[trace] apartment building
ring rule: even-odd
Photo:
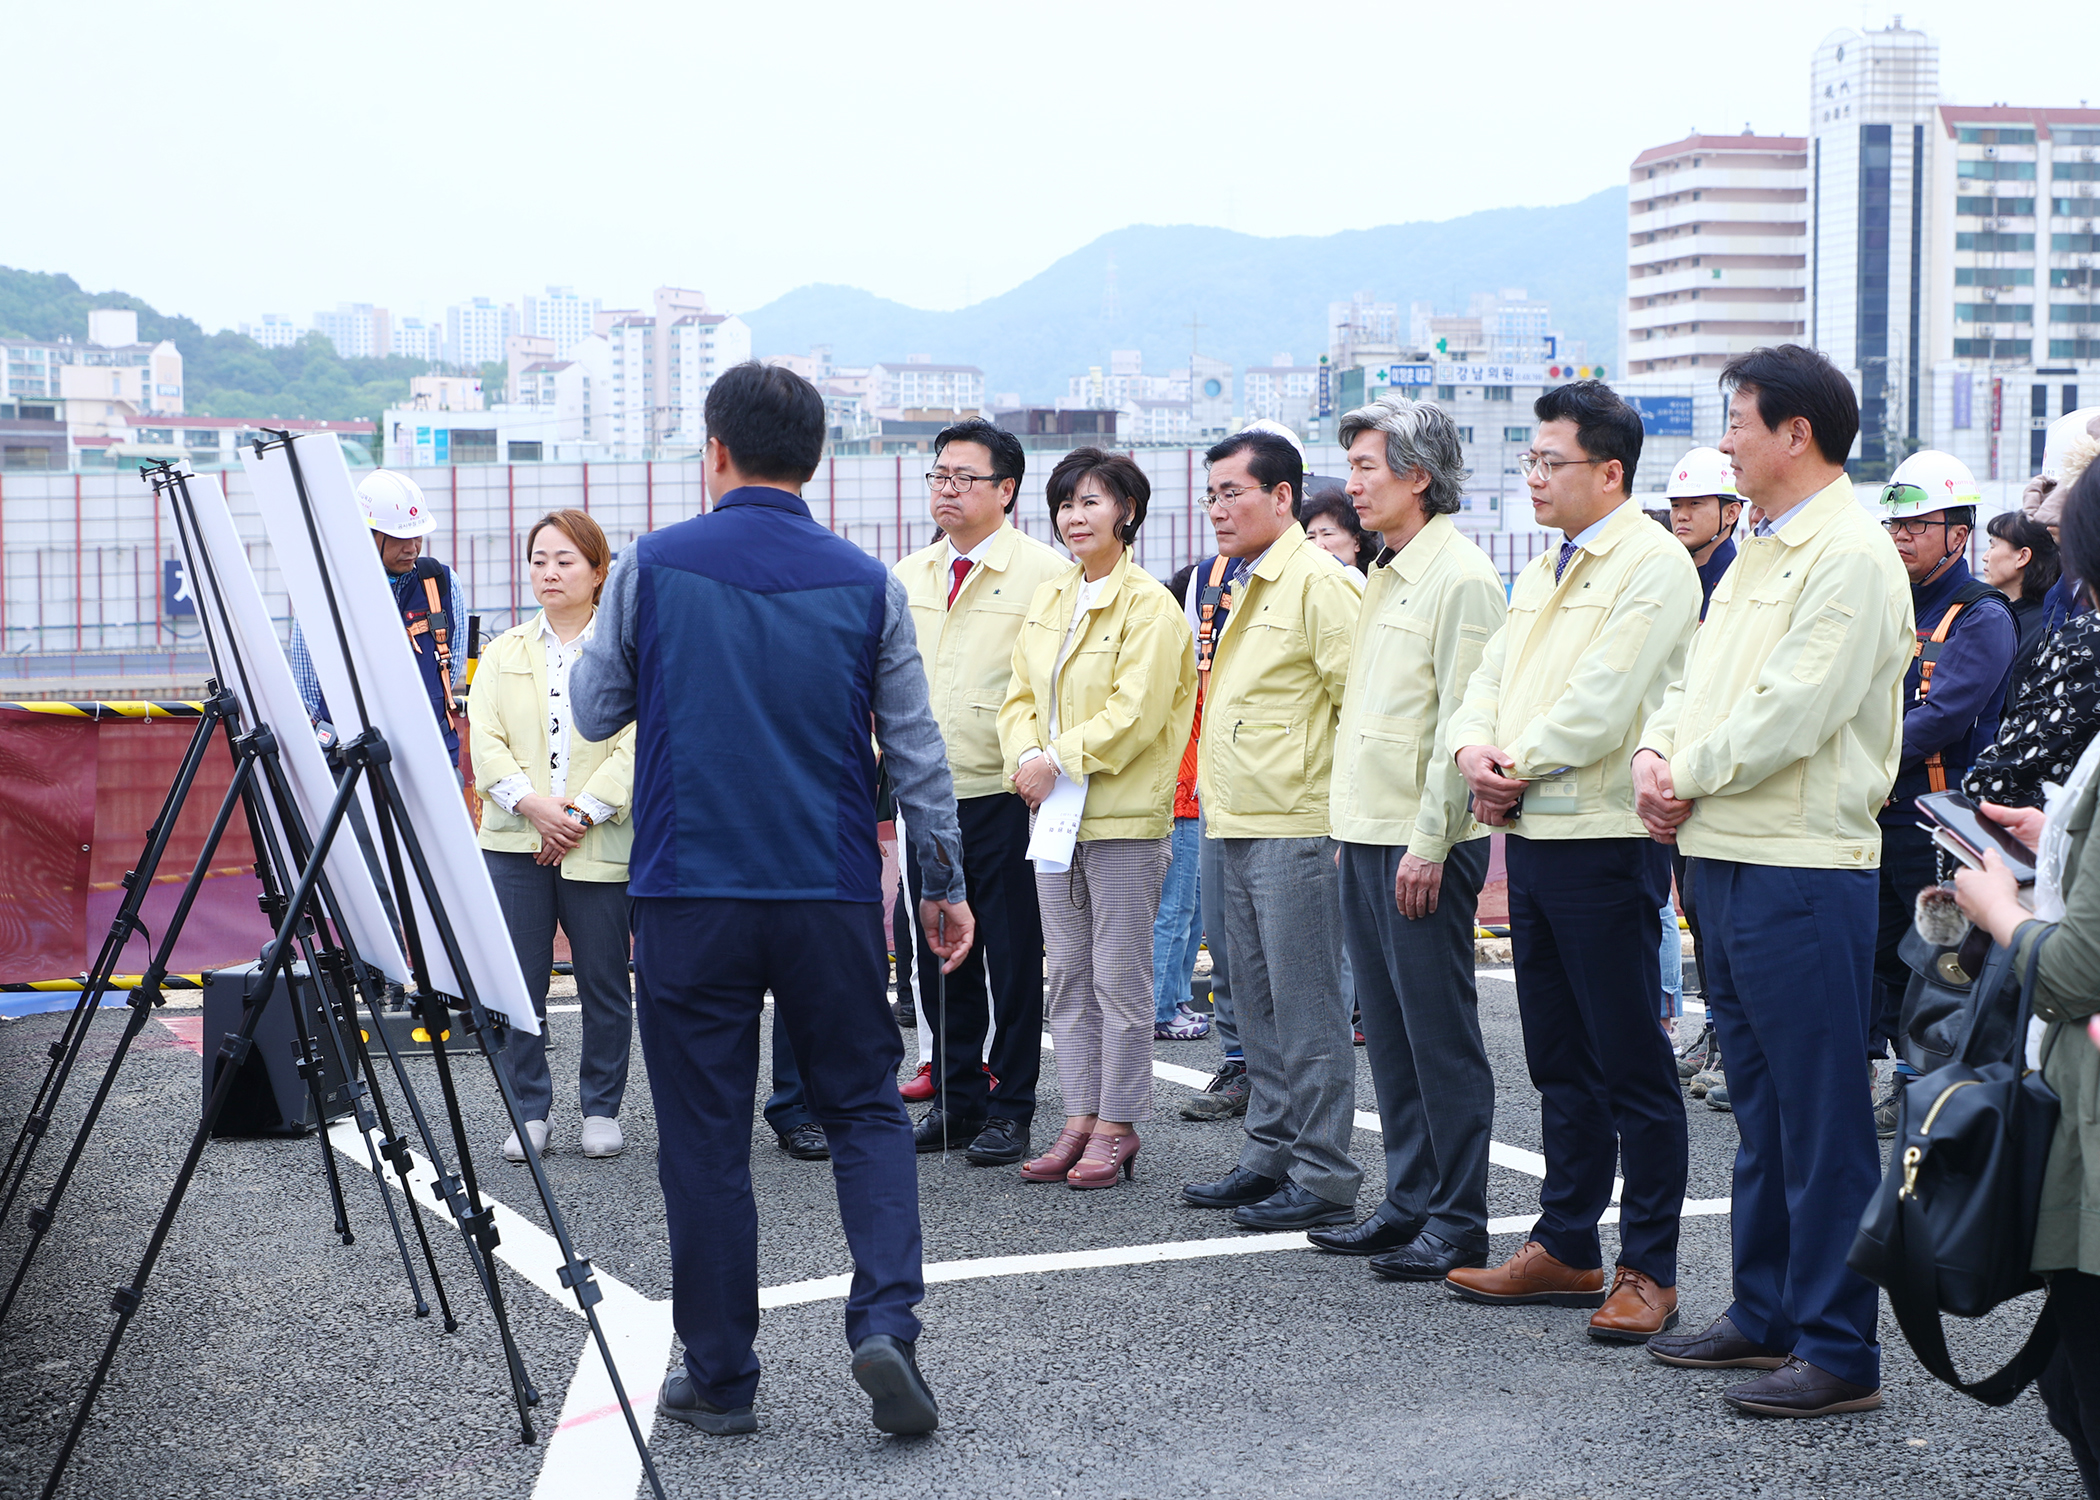
[[[869,379],[875,416],[889,420],[902,420],[909,411],[945,412],[960,415],[978,415],[984,408],[985,382],[982,370],[974,365],[938,364],[925,355],[912,355],[901,361],[882,362],[871,367]]]
[[[346,359],[384,356],[393,351],[392,321],[387,309],[364,303],[339,303],[334,311],[317,311],[313,316],[313,329],[329,339],[338,356]]]

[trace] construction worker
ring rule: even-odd
[[[1914,798],[1929,791],[1957,790],[1977,754],[1994,740],[2019,634],[2006,596],[1971,574],[1965,558],[1981,491],[1967,466],[1946,453],[1923,449],[1904,460],[1880,493],[1884,522],[1910,580],[1917,644],[1904,682],[1902,760],[1890,797],[1879,816],[1882,837],[1874,1015],[1867,1040],[1871,1058],[1900,1035],[1900,1009],[1910,973],[1896,949],[1911,926],[1918,891],[1937,881],[1936,850],[1920,822]],[[1896,1090],[1892,1086],[1876,1109],[1877,1129],[1884,1138],[1894,1135]]]
[[[1702,593],[1700,618],[1703,620],[1715,587],[1738,552],[1733,539],[1742,508],[1729,459],[1716,448],[1701,446],[1689,450],[1676,464],[1666,487],[1673,532],[1686,547],[1699,574]]]
[[[460,743],[454,698],[464,678],[465,652],[460,639],[465,620],[456,575],[443,563],[421,556],[423,540],[438,524],[418,483],[401,472],[380,469],[367,476],[358,487],[359,504],[388,577],[421,677],[449,755],[457,763]],[[333,743],[333,730],[301,624],[295,620],[287,655],[304,703],[326,743]]]

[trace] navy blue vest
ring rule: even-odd
[[[800,498],[774,488],[748,485],[722,497],[713,511],[636,539],[636,736],[629,889],[631,896],[877,902],[880,898],[871,717],[877,655],[885,620],[886,568],[815,521]]]
[[[422,558],[409,573],[389,579],[429,699],[449,753],[457,760],[460,741],[449,712],[452,694],[449,667],[442,665],[436,639],[438,629],[447,633],[446,653],[455,654],[464,650],[463,622],[449,619],[453,580],[450,569],[433,559]],[[438,618],[432,619],[423,577],[433,571],[439,606]]]

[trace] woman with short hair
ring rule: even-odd
[[[1134,1126],[1152,1117],[1153,931],[1169,859],[1176,774],[1193,720],[1196,684],[1193,642],[1183,613],[1168,590],[1135,564],[1130,548],[1146,514],[1150,482],[1132,459],[1087,446],[1067,454],[1048,478],[1047,501],[1058,536],[1076,560],[1072,569],[1038,587],[1014,647],[1013,678],[998,720],[1001,749],[1016,791],[1037,814],[1062,780],[1083,786],[1080,820],[1068,865],[1052,873],[1039,858],[1036,879],[1048,960],[1047,1012],[1067,1119],[1054,1145],[1020,1169],[1026,1181],[1064,1181],[1074,1189],[1109,1188],[1132,1173],[1139,1143]]]
[[[1307,494],[1300,508],[1300,522],[1311,541],[1363,577],[1380,550],[1381,539],[1366,531],[1343,483],[1330,479],[1307,479]]]
[[[491,640],[480,657],[468,703],[474,778],[484,802],[479,840],[535,1010],[544,1019],[556,926],[568,935],[584,1028],[580,1059],[581,1151],[587,1157],[614,1157],[625,1147],[618,1117],[627,1077],[632,1025],[627,888],[635,730],[631,724],[609,742],[589,741],[571,729],[568,673],[592,637],[598,600],[612,557],[598,522],[579,509],[563,509],[544,516],[529,530],[525,549],[538,615]],[[536,1150],[547,1148],[552,1091],[544,1038],[513,1029],[507,1049],[523,1118]],[[507,1160],[523,1161],[523,1148],[514,1132],[503,1147]]]

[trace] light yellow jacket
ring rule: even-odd
[[[546,654],[538,616],[497,636],[484,647],[468,702],[474,781],[486,799],[487,789],[522,771],[538,794],[547,795],[550,783]],[[561,862],[560,871],[566,879],[591,882],[626,882],[633,830],[630,820],[636,728],[630,724],[610,741],[589,741],[571,729],[566,788],[571,799],[584,792],[616,810],[613,819],[591,828]],[[479,847],[502,852],[539,853],[542,839],[528,819],[484,799]]]
[[[1025,750],[1053,750],[1067,774],[1088,777],[1079,840],[1164,838],[1172,832],[1174,791],[1179,762],[1193,723],[1197,677],[1193,643],[1181,607],[1169,592],[1134,563],[1128,550],[1108,576],[1061,671],[1055,666],[1076,608],[1085,570],[1077,564],[1037,589],[1012,653],[1010,686],[997,723],[1009,781]],[[1046,709],[1055,672],[1058,733],[1052,743]]]
[[[1454,845],[1488,833],[1469,814],[1467,788],[1445,736],[1488,641],[1505,617],[1504,584],[1492,561],[1445,515],[1434,515],[1393,559],[1371,569],[1362,600],[1335,752],[1330,818],[1335,838],[1363,844],[1403,846],[1421,859],[1440,864]]]
[[[1901,756],[1903,683],[1916,642],[1910,584],[1897,553],[1880,526],[1856,503],[1849,478],[1842,477],[1812,499],[1776,536],[1747,539],[1717,587],[1679,679],[1644,732],[1642,745],[1669,758],[1675,795],[1695,802],[1677,842],[1687,856],[1806,868],[1878,869],[1881,843],[1876,817],[1894,782]]]
[[[1363,584],[1355,570],[1337,566],[1292,523],[1240,585],[1226,629],[1214,652],[1199,736],[1199,774],[1207,838],[1290,838],[1326,836],[1336,726],[1344,699]]]
[[[1000,752],[998,716],[1007,694],[1016,639],[1036,589],[1070,567],[1067,558],[1004,522],[966,578],[952,611],[949,607],[948,543],[943,539],[901,560],[893,570],[906,585],[921,656],[928,678],[932,710],[942,732],[957,798],[971,798],[1011,791]]]
[[[1644,724],[1681,668],[1702,598],[1698,575],[1685,547],[1629,500],[1612,512],[1598,538],[1572,558],[1558,583],[1553,576],[1558,542],[1526,567],[1512,587],[1506,623],[1489,642],[1447,736],[1451,755],[1469,745],[1492,744],[1508,751],[1518,780],[1573,777],[1573,803],[1562,803],[1545,788],[1530,788],[1512,833],[1538,839],[1647,837],[1634,808],[1630,762]]]

